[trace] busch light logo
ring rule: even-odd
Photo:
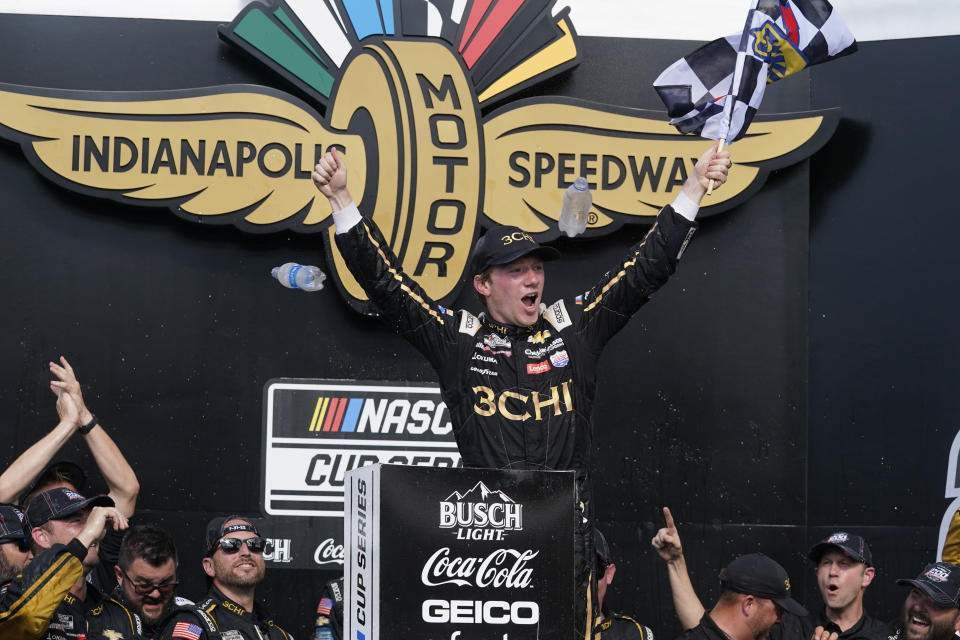
[[[501,491],[492,491],[483,482],[479,482],[464,495],[456,491],[440,504],[439,528],[444,529],[453,529],[457,539],[470,540],[503,540],[505,531],[513,530],[517,531],[522,530],[522,506]]]
[[[268,547],[269,551],[265,551],[263,555],[264,560],[277,563],[290,563],[293,559],[291,554],[292,544],[292,539],[268,538]]]
[[[832,544],[843,543],[848,541],[848,534],[843,532],[839,532],[832,535],[828,538],[827,542]]]
[[[944,582],[948,580],[951,572],[945,566],[938,564],[926,572],[925,576],[932,581],[939,582]]]

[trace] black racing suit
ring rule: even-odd
[[[83,574],[82,561],[88,551],[81,542],[75,539],[67,545],[56,545],[36,556],[18,577],[0,587],[0,636],[5,640],[35,640],[41,637],[47,629],[52,617],[71,588]]]
[[[43,640],[135,640],[141,637],[142,623],[139,617],[117,601],[113,601],[99,592],[93,585],[88,583],[86,587],[86,598],[82,601],[71,593],[66,594],[54,614],[46,633],[42,636]],[[107,607],[108,602],[113,606]]]
[[[205,599],[194,605],[179,606],[164,621],[163,630],[159,637],[163,640],[191,640],[197,636],[200,640],[292,640],[291,636],[274,622],[271,616],[267,614],[259,603],[255,604],[254,611],[248,612],[242,606],[226,596],[215,587],[211,587]]]
[[[328,582],[324,587],[318,607],[314,636],[315,640],[343,640],[344,579],[342,577]]]
[[[433,302],[416,282],[404,274],[378,227],[366,218],[345,230],[338,227],[335,241],[351,272],[380,311],[386,323],[421,352],[437,372],[443,398],[450,413],[454,433],[465,467],[575,471],[578,495],[575,524],[576,621],[578,638],[588,637],[597,616],[589,473],[593,434],[591,416],[596,390],[596,366],[603,348],[674,271],[679,258],[696,225],[666,205],[643,241],[631,248],[623,260],[577,300],[561,300],[541,310],[541,316],[532,327],[505,326],[482,314],[478,318],[463,310],[455,314]]]
[[[595,628],[595,638],[606,640],[654,640],[654,634],[649,628],[639,623],[632,617],[616,613],[605,611],[603,620]]]

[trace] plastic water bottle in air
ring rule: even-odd
[[[302,265],[290,262],[272,269],[271,273],[285,288],[296,289],[310,292],[322,289],[326,276],[318,267],[306,265]]]
[[[573,237],[584,232],[588,221],[589,211],[592,201],[592,196],[589,190],[587,180],[582,176],[577,178],[574,182],[565,192],[563,198],[563,203],[558,225],[561,232],[569,237]]]

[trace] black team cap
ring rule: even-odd
[[[7,504],[0,504],[0,543],[22,540],[26,538],[26,526],[24,522],[24,515],[17,507]]]
[[[845,532],[836,532],[813,546],[808,553],[808,558],[815,563],[819,562],[824,552],[831,547],[835,547],[854,561],[872,567],[872,554],[868,544],[863,537]]]
[[[83,493],[86,487],[86,475],[80,466],[72,462],[64,460],[52,463],[37,475],[19,498],[20,509],[25,509],[27,499],[38,487],[63,481],[69,482],[77,492]]]
[[[37,527],[51,520],[61,519],[73,514],[89,506],[106,506],[111,507],[115,505],[114,500],[105,494],[87,498],[67,488],[57,487],[42,492],[33,498],[25,510],[26,519],[30,527]]]
[[[772,559],[759,552],[738,557],[720,572],[721,588],[739,593],[772,600],[783,609],[798,616],[808,616],[807,610],[792,598],[789,578],[784,568]]]
[[[897,579],[897,585],[910,585],[920,590],[938,605],[953,608],[960,608],[960,566],[941,562],[937,562],[926,566],[919,576],[915,579]]]
[[[595,551],[599,561],[604,565],[612,564],[611,553],[608,543],[605,537],[599,529],[595,528],[593,529]]]
[[[261,536],[255,525],[248,519],[242,516],[236,515],[228,515],[230,516],[218,517],[213,519],[208,522],[206,529],[204,557],[212,556],[216,550],[218,541],[225,536],[231,533],[242,531],[249,531],[259,536]],[[233,521],[229,526],[225,526],[226,523]]]
[[[471,261],[471,273],[475,275],[481,273],[490,266],[507,264],[524,256],[533,253],[545,261],[555,260],[560,257],[559,251],[552,247],[541,245],[535,241],[531,235],[514,226],[497,225],[491,228],[479,239],[474,248],[473,257]]]

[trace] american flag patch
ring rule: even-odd
[[[318,605],[317,613],[323,615],[329,615],[333,606],[333,602],[331,598],[327,597],[323,597],[320,601]]]
[[[187,640],[199,640],[202,629],[199,625],[184,621],[175,623],[171,636],[173,638],[183,638]]]

